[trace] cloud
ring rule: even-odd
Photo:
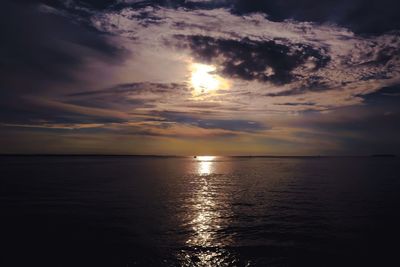
[[[232,131],[245,132],[255,132],[267,130],[270,128],[258,122],[245,120],[235,119],[206,119],[200,114],[196,117],[196,113],[190,112],[178,112],[164,111],[162,112],[155,112],[155,114],[163,118],[167,121],[179,123],[188,125],[192,125],[206,129],[220,129]]]
[[[2,5],[0,13],[0,33],[3,37],[0,46],[1,51],[3,51],[0,66],[2,77],[0,84],[3,93],[6,89],[8,95],[36,91],[46,92],[54,85],[69,85],[89,79],[92,74],[87,73],[84,78],[79,71],[86,71],[86,67],[93,63],[100,64],[117,64],[126,51],[112,43],[111,39],[100,33],[88,25],[82,24],[78,21],[73,21],[74,17],[68,14],[51,12],[36,5],[26,5],[5,1]]]
[[[247,38],[239,40],[229,39],[216,39],[211,37],[198,35],[186,36],[179,35],[175,37],[184,43],[178,47],[185,48],[186,43],[189,49],[193,51],[194,56],[203,62],[214,64],[219,67],[221,74],[233,78],[237,78],[245,80],[257,80],[262,82],[269,81],[278,84],[288,83],[296,78],[291,72],[296,68],[304,64],[309,61],[313,62],[312,70],[316,70],[325,66],[329,62],[329,57],[308,45],[300,44],[281,44],[274,40],[260,41],[253,41]]]
[[[257,13],[265,14],[269,20],[280,22],[290,19],[303,22],[332,23],[348,28],[357,33],[364,33],[381,34],[388,31],[400,29],[400,21],[397,10],[400,8],[398,1],[394,0],[372,0],[367,2],[362,0],[357,0],[349,1],[343,0],[329,1],[307,0],[272,0],[268,1],[258,0],[253,1],[239,0],[144,0],[104,0],[102,1],[90,0],[79,1],[84,7],[99,10],[107,10],[118,11],[125,8],[140,9],[147,7],[153,7],[160,6],[168,8],[177,9],[184,8],[188,10],[208,10],[224,8],[237,15],[247,15]],[[70,5],[71,1],[66,1],[65,7],[69,8],[78,6]],[[62,4],[58,4],[57,7],[62,7]]]
[[[386,19],[382,15],[359,17],[357,11],[364,15],[383,8],[373,1],[370,7],[358,0],[353,1],[319,2],[313,0],[291,1],[167,1],[142,1],[130,0],[100,1],[85,0],[81,1],[35,1],[31,4],[7,1],[3,6],[0,19],[2,36],[7,36],[0,44],[1,51],[5,51],[0,63],[1,78],[0,85],[0,124],[8,131],[37,131],[48,133],[55,131],[67,136],[68,140],[85,139],[98,137],[104,145],[107,139],[157,140],[190,139],[234,140],[241,149],[264,147],[296,147],[302,151],[321,151],[325,147],[332,151],[345,150],[351,140],[364,140],[368,145],[365,151],[373,146],[372,132],[383,145],[387,132],[398,133],[399,129],[393,126],[399,112],[394,103],[400,82],[400,34],[396,31],[386,31],[400,28],[392,15],[397,4],[384,0]],[[227,88],[214,90],[195,97],[190,81],[192,65],[196,63],[215,65],[215,74],[227,81]],[[393,19],[393,26],[386,23],[389,19]]]
[[[6,127],[10,127],[31,128],[36,128],[53,129],[72,130],[83,129],[96,128],[100,128],[104,126],[104,124],[67,124],[49,123],[43,122],[40,124],[10,124],[0,123],[0,126]]]
[[[268,18],[274,21],[282,21],[288,19],[292,19],[300,21],[310,21],[322,23],[328,22],[335,23],[348,28],[358,33],[380,33],[400,28],[400,21],[395,10],[400,7],[398,2],[394,0],[384,0],[382,1],[374,0],[366,2],[361,0],[346,1],[346,0],[329,1],[303,0],[298,1],[292,0],[281,1],[277,0],[267,1],[253,1],[250,3],[244,0],[236,0],[233,5],[233,12],[240,14],[245,14],[255,12],[262,12],[268,15]]]
[[[172,9],[153,6],[124,8],[117,12],[103,12],[92,17],[93,24],[100,30],[121,35],[134,40],[135,47],[144,55],[149,56],[147,50],[158,50],[158,57],[164,54],[169,57],[180,54],[180,64],[187,65],[191,60],[215,65],[219,75],[232,80],[232,87],[228,94],[222,94],[227,110],[231,108],[230,103],[241,104],[246,99],[241,96],[247,95],[257,110],[289,112],[308,110],[310,105],[294,105],[283,107],[282,103],[315,103],[313,110],[326,110],[343,106],[360,104],[364,101],[359,96],[399,83],[400,73],[400,36],[395,33],[389,33],[378,36],[359,36],[347,29],[329,24],[320,25],[308,22],[300,22],[291,20],[283,21],[272,21],[260,14],[252,14],[244,16],[233,15],[226,9]],[[145,11],[147,17],[158,17],[157,24],[140,24],[143,19],[138,15]],[[147,58],[158,63],[159,58]],[[177,83],[184,82],[178,79]],[[236,105],[239,110],[243,108]]]

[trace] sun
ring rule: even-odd
[[[193,89],[193,94],[196,95],[208,94],[217,90],[222,89],[227,89],[228,85],[227,81],[215,73],[216,67],[212,65],[209,65],[197,63],[194,63],[190,65],[191,75],[190,82]]]

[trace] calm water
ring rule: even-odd
[[[1,239],[0,266],[242,266],[399,266],[400,180],[400,160],[396,158],[152,158],[127,157],[1,157],[0,168],[0,229]]]

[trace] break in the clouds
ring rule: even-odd
[[[0,122],[6,152],[37,151],[42,144],[48,142],[52,144],[47,152],[62,152],[147,153],[177,154],[182,153],[260,154],[363,153],[396,152],[400,145],[394,136],[399,130],[391,126],[398,121],[398,86],[400,82],[400,23],[394,11],[397,4],[392,1],[373,1],[368,5],[362,1],[251,1],[128,1],[59,1],[5,2],[1,10],[2,58],[0,62],[1,78]],[[34,141],[19,142],[21,138]],[[12,148],[13,141],[18,148]]]

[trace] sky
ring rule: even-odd
[[[0,153],[45,154],[133,154],[188,155],[345,155],[400,154],[400,3],[396,0],[273,0],[269,1],[219,0],[169,0],[161,1],[119,0],[13,1],[5,0],[1,2],[0,17]]]

